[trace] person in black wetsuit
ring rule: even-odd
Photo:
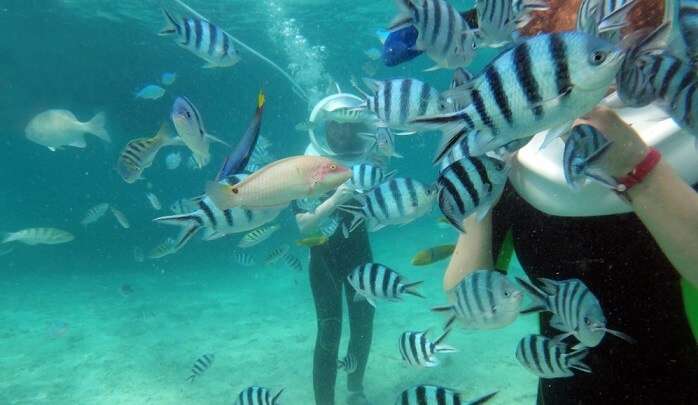
[[[317,317],[317,332],[314,351],[313,368],[313,384],[316,405],[334,405],[336,376],[338,372],[338,359],[346,357],[338,353],[342,328],[343,305],[342,301],[346,299],[349,317],[350,337],[347,353],[353,360],[355,370],[347,370],[348,405],[369,405],[363,391],[363,381],[372,339],[374,309],[366,300],[354,301],[354,293],[346,278],[355,267],[372,261],[372,253],[366,228],[362,225],[344,237],[342,227],[350,224],[352,216],[336,209],[339,204],[351,203],[353,192],[342,185],[336,192],[327,198],[311,213],[296,209],[296,219],[302,233],[312,233],[325,221],[332,216],[340,220],[339,227],[326,243],[310,248],[309,276]],[[327,143],[333,152],[341,155],[339,161],[346,164],[358,164],[363,153],[364,141],[356,134],[367,129],[357,125],[326,122]],[[318,152],[310,147],[306,154]]]
[[[600,345],[591,349],[584,362],[592,368],[592,374],[578,373],[571,378],[539,379],[538,404],[689,404],[698,402],[698,346],[687,321],[680,286],[680,274],[696,286],[698,244],[698,194],[679,179],[669,166],[660,161],[645,179],[626,193],[635,213],[609,216],[576,218],[552,216],[538,211],[508,186],[493,213],[479,224],[472,219],[465,220],[468,234],[463,234],[444,281],[448,290],[471,269],[490,266],[501,248],[505,233],[511,229],[516,254],[528,276],[560,280],[579,277],[600,300],[609,328],[623,331],[638,340],[634,345],[607,334]],[[615,178],[627,173],[647,154],[647,148],[633,131],[610,111],[601,111],[598,129],[618,144],[600,164]],[[550,312],[540,315],[541,334],[551,337],[563,333],[549,326]]]

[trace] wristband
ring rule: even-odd
[[[617,179],[618,183],[617,190],[622,193],[626,192],[639,183],[643,181],[650,172],[654,169],[661,159],[661,154],[656,148],[649,148],[648,152],[641,162],[636,165],[629,173]]]

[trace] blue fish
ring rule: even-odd
[[[166,86],[168,86],[172,84],[176,79],[176,73],[172,72],[163,72],[161,76],[161,83]]]
[[[265,103],[265,96],[263,91],[259,91],[256,112],[245,133],[235,148],[226,158],[216,178],[216,181],[222,181],[230,176],[241,172],[247,165],[252,155],[258,140],[261,126],[262,115]]]
[[[138,98],[154,100],[161,98],[165,94],[165,90],[161,87],[157,85],[149,84],[151,85],[147,85],[140,90],[135,93],[135,97]]]
[[[413,25],[410,25],[395,31],[389,32],[380,30],[377,34],[383,43],[383,47],[382,58],[385,65],[389,67],[396,66],[400,64],[413,59],[424,52],[414,49],[415,44],[419,33]]]

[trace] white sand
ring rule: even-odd
[[[164,272],[147,263],[130,270],[115,269],[113,275],[61,272],[51,269],[27,269],[21,273],[5,273],[0,279],[0,343],[0,404],[231,404],[238,391],[251,384],[268,386],[273,392],[283,387],[282,404],[312,405],[312,354],[315,331],[314,311],[306,273],[294,274],[285,269],[241,268],[232,264],[218,268],[201,269],[173,268],[172,259]],[[502,330],[484,332],[455,329],[446,341],[461,350],[457,353],[441,355],[442,365],[432,369],[407,368],[400,359],[396,341],[403,331],[431,328],[432,338],[440,334],[443,317],[429,312],[430,306],[446,303],[440,288],[443,263],[417,269],[408,262],[417,249],[454,240],[451,230],[432,232],[425,241],[424,229],[425,223],[373,234],[376,260],[395,268],[411,280],[426,279],[422,291],[428,298],[424,300],[409,296],[401,303],[379,302],[375,322],[374,341],[365,382],[366,394],[377,405],[392,405],[399,391],[417,383],[440,384],[462,390],[469,400],[498,389],[499,393],[490,404],[534,404],[537,379],[520,366],[513,355],[519,338],[536,330],[536,317],[521,317],[512,325]],[[204,353],[216,353],[215,362],[205,374],[192,383],[185,382],[193,362]],[[64,336],[50,336],[48,325],[57,320],[70,324]],[[345,377],[340,371],[337,387],[338,405],[345,402]],[[121,283],[130,283],[136,291],[126,298],[119,293]],[[392,247],[396,233],[400,235],[400,249]],[[344,355],[347,339],[343,339],[340,353]]]

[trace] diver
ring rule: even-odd
[[[335,388],[339,357],[339,349],[342,327],[343,306],[342,301],[345,297],[348,306],[350,337],[346,358],[351,358],[354,367],[346,367],[348,395],[347,405],[369,405],[363,390],[363,380],[372,340],[374,309],[366,300],[355,301],[353,290],[346,277],[357,266],[372,261],[372,253],[366,228],[363,224],[348,234],[345,229],[351,222],[351,215],[338,210],[337,206],[353,200],[353,191],[343,184],[311,212],[296,207],[296,220],[301,233],[308,234],[317,233],[318,228],[334,218],[340,222],[326,243],[310,248],[309,277],[315,305],[317,321],[317,332],[314,351],[313,370],[313,382],[316,405],[335,405]],[[371,123],[355,122],[338,122],[327,118],[327,109],[357,107],[363,100],[351,94],[339,93],[328,97],[318,102],[310,116],[311,126],[309,130],[311,142],[305,151],[306,155],[327,155],[347,166],[367,162],[367,155],[370,143],[358,133],[376,131]]]
[[[519,261],[529,277],[559,280],[580,278],[600,300],[610,327],[623,331],[637,340],[634,345],[609,336],[591,350],[585,361],[593,373],[580,373],[571,378],[539,379],[538,404],[663,403],[694,403],[698,395],[698,346],[687,319],[682,293],[682,276],[686,291],[698,285],[698,194],[689,184],[698,182],[698,162],[693,145],[693,136],[681,133],[671,119],[656,121],[658,107],[650,106],[638,112],[631,109],[619,110],[622,120],[614,110],[605,107],[597,108],[586,121],[611,141],[611,145],[594,165],[615,179],[635,178],[621,198],[603,187],[584,187],[578,193],[569,189],[560,175],[551,172],[553,166],[560,172],[562,142],[557,141],[541,151],[535,139],[515,156],[509,186],[492,212],[479,223],[472,217],[464,221],[465,234],[461,236],[444,278],[444,287],[447,292],[472,270],[493,267],[493,260],[503,249],[506,233],[511,231],[511,240]],[[541,334],[552,337],[563,333],[550,326],[551,313],[542,313],[540,317]]]

